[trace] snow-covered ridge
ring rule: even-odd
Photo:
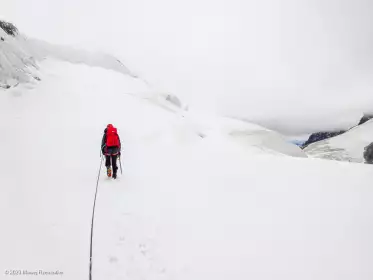
[[[0,87],[7,89],[20,83],[33,82],[40,79],[40,62],[46,59],[51,58],[60,60],[75,64],[83,64],[92,67],[97,67],[117,72],[137,79],[137,76],[133,73],[117,58],[109,54],[83,50],[68,46],[62,46],[49,43],[38,39],[28,38],[24,35],[18,33],[11,35],[0,28],[0,37],[2,38],[0,42]],[[162,107],[167,110],[176,111],[183,106],[179,98],[170,93],[157,92],[147,89],[142,91],[124,92],[132,95],[136,95]]]
[[[189,130],[203,139],[203,146],[207,147],[210,146],[211,142],[217,139],[227,147],[229,146],[237,152],[242,152],[249,151],[254,154],[274,154],[282,156],[303,157],[307,157],[300,147],[288,142],[281,134],[256,124],[232,118],[209,115],[203,114],[199,112],[192,112],[185,111],[181,113],[184,120],[184,131]]]
[[[17,32],[12,34],[8,31],[0,28],[0,87],[7,88],[18,85],[20,83],[31,82],[36,80],[40,80],[38,62],[39,62],[49,57],[65,61],[76,64],[84,64],[93,67],[98,67],[118,72],[136,78],[136,77],[120,60],[109,54],[95,52],[91,52],[84,50],[77,49],[72,47],[55,45],[41,40],[28,38],[17,30]],[[6,22],[2,21],[3,23],[7,24]]]
[[[0,88],[8,88],[17,85],[18,83],[29,82],[38,79],[38,68],[37,63],[34,57],[31,49],[26,39],[21,35],[14,34],[15,36],[10,35],[1,28],[0,29]]]
[[[370,120],[365,123],[355,127],[346,132],[345,133],[329,139],[310,144],[304,151],[311,157],[322,158],[341,161],[345,161],[356,162],[360,163],[364,162],[363,155],[364,147],[373,142],[373,120]]]
[[[133,83],[142,85],[132,90],[128,88],[123,88],[123,93],[131,95],[135,95],[172,112],[178,112],[183,106],[179,98],[172,94],[155,91],[142,80],[136,77],[120,60],[109,54],[89,51],[78,49],[68,46],[62,46],[49,43],[38,39],[28,38],[19,32],[14,25],[1,21],[4,23],[0,29],[0,88],[7,89],[16,86],[21,83],[34,83],[41,80],[43,71],[43,65],[42,61],[49,59],[55,59],[68,62],[74,64],[79,64],[91,67],[96,67],[117,72],[137,81]],[[14,32],[10,32],[9,27],[14,28]]]
[[[77,64],[83,64],[94,67],[100,67],[106,69],[115,71],[123,74],[133,76],[131,77],[136,77],[122,62],[113,56],[109,54],[96,52],[92,52],[75,48],[73,47],[56,45],[41,40],[35,39],[28,39],[29,43],[32,50],[35,56],[40,60],[51,57],[72,63]]]

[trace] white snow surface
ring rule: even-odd
[[[97,197],[93,240],[92,279],[204,280],[208,279],[303,280],[371,280],[373,276],[373,191],[371,181],[373,169],[367,165],[305,158],[298,148],[287,143],[277,134],[255,125],[190,111],[186,112],[151,98],[151,90],[138,79],[108,70],[47,59],[42,64],[42,82],[31,86],[22,85],[0,93],[0,143],[2,159],[0,163],[0,219],[2,226],[0,233],[0,279],[10,279],[5,273],[9,269],[33,271],[61,271],[63,279],[88,279],[91,215],[100,161],[99,151],[103,130],[108,123],[113,123],[119,130],[123,146],[122,155],[123,174],[116,180],[107,179],[102,165]],[[55,279],[59,277],[48,275],[42,279]],[[33,275],[22,279],[35,279]]]
[[[311,157],[329,159],[333,160],[346,161],[352,162],[363,163],[364,161],[363,155],[364,149],[367,145],[373,142],[373,121],[369,119],[369,121],[361,125],[352,128],[345,133],[325,140],[313,143],[303,150]]]

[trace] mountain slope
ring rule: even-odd
[[[59,270],[64,272],[64,277],[71,279],[86,279],[89,259],[89,232],[95,183],[99,162],[99,149],[102,131],[107,122],[126,117],[116,106],[117,102],[128,105],[132,100],[129,96],[120,94],[120,88],[124,87],[130,90],[144,90],[142,85],[131,78],[98,69],[91,69],[87,66],[75,67],[71,64],[47,60],[42,63],[43,81],[30,90],[21,85],[0,94],[0,127],[3,135],[0,139],[3,159],[0,164],[1,208],[0,220],[7,226],[2,229],[0,244],[2,251],[0,258],[2,273],[7,269],[42,270]],[[110,96],[114,91],[110,86],[116,84],[117,92],[114,101]],[[124,142],[129,141],[123,131]],[[3,273],[0,278],[5,277]]]
[[[330,159],[334,160],[356,162],[360,163],[364,162],[363,155],[364,147],[373,142],[373,122],[370,120],[361,125],[355,127],[349,130],[345,133],[341,135],[325,140],[311,144],[303,150],[310,156],[313,157]]]
[[[117,72],[137,78],[121,61],[110,55],[96,52],[89,52],[85,50],[76,49],[72,47],[55,45],[41,40],[28,38],[23,34],[18,31],[11,33],[5,29],[0,28],[0,88],[7,89],[11,87],[16,86],[21,83],[33,83],[40,80],[40,75],[38,63],[48,58],[52,58],[70,62],[70,63],[87,65],[93,67],[99,67]],[[5,22],[0,20],[0,23],[8,24]]]
[[[339,131],[321,132],[312,133],[309,137],[307,141],[303,143],[302,148],[306,148],[309,145],[313,143],[321,141],[327,139],[337,136],[346,132],[345,130],[341,130]]]
[[[0,76],[0,88],[8,88],[12,86],[16,85],[21,82],[29,82],[34,80],[32,79],[37,79],[38,73],[37,71],[38,67],[35,59],[29,45],[26,40],[23,36],[17,34],[11,35],[7,33],[1,27],[0,29]]]
[[[42,81],[31,88],[22,85],[0,93],[0,145],[3,159],[0,163],[0,220],[3,225],[0,242],[0,268],[4,273],[8,269],[62,271],[65,279],[88,279],[91,216],[95,189],[100,163],[99,150],[103,130],[108,122],[118,126],[123,145],[122,158],[123,172],[117,181],[106,179],[102,165],[97,198],[93,245],[93,279],[252,279],[271,280],[275,279],[372,280],[373,242],[371,170],[368,166],[303,158],[300,149],[294,145],[282,144],[280,136],[259,126],[213,116],[204,116],[191,111],[185,112],[161,99],[139,79],[113,71],[47,59],[41,63]],[[44,276],[43,279],[55,279],[57,276]],[[5,273],[0,278],[7,279]]]
[[[96,52],[90,52],[85,50],[79,49],[74,48],[69,46],[62,46],[49,43],[48,42],[32,38],[28,39],[28,43],[36,57],[40,60],[50,57],[61,60],[76,64],[83,64],[94,67],[98,67],[110,70],[113,70],[120,73],[131,76],[135,78],[136,76],[120,61],[113,56],[108,54]]]

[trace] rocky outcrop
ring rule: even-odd
[[[7,89],[21,83],[39,80],[38,71],[38,66],[27,41],[24,37],[20,35],[18,29],[12,24],[4,21],[0,21],[0,88]]]
[[[7,34],[14,37],[19,34],[19,32],[17,28],[16,28],[14,24],[1,20],[0,21],[0,28],[4,30]],[[1,38],[3,38],[0,40],[4,41],[5,40],[2,36]]]
[[[363,124],[364,123],[373,118],[373,114],[364,114],[362,118],[360,120],[358,124],[359,125]]]
[[[309,145],[315,142],[321,141],[329,138],[337,136],[347,131],[343,130],[339,130],[341,131],[329,132],[318,132],[311,134],[309,138],[302,146],[302,148],[306,148]]]

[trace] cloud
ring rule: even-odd
[[[372,17],[373,3],[368,0],[328,0],[269,0],[259,1],[237,0],[193,0],[185,1],[163,0],[135,0],[77,1],[67,0],[58,2],[45,0],[5,0],[5,8],[3,12],[16,20],[19,28],[31,35],[54,42],[110,51],[122,58],[127,65],[159,89],[173,92],[194,107],[217,111],[222,114],[254,120],[287,133],[305,133],[313,130],[338,128],[356,122],[355,118],[363,111],[373,111],[373,55],[373,21]]]

